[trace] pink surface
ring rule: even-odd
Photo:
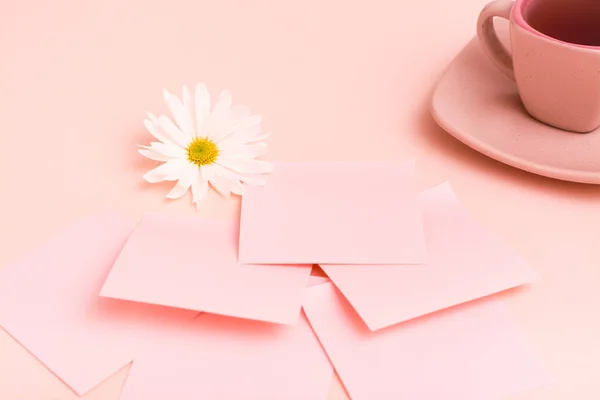
[[[576,134],[553,128],[531,118],[521,103],[516,84],[505,77],[486,57],[480,47],[478,39],[474,39],[457,57],[448,68],[434,92],[432,102],[432,113],[437,122],[452,135],[474,149],[497,160],[521,169],[553,178],[577,182],[600,184],[600,129],[587,134]],[[508,43],[508,31],[505,26],[499,30],[499,35],[504,42]]]
[[[267,158],[274,161],[359,161],[415,159],[420,189],[448,180],[463,204],[488,229],[521,254],[544,279],[507,299],[507,306],[557,378],[556,384],[511,398],[517,400],[600,399],[600,318],[598,228],[600,224],[600,188],[561,182],[532,175],[491,160],[468,148],[440,129],[428,114],[431,88],[452,59],[474,35],[476,17],[488,0],[425,0],[418,1],[374,0],[367,2],[306,0],[302,2],[228,0],[214,1],[162,0],[96,1],[64,0],[2,1],[0,45],[0,183],[0,270],[77,219],[113,205],[136,221],[150,210],[234,219],[239,211],[239,198],[224,200],[212,193],[198,213],[190,204],[190,197],[175,201],[163,200],[170,184],[146,185],[140,177],[154,165],[139,156],[134,145],[151,140],[142,125],[146,110],[167,113],[161,94],[164,87],[172,91],[205,80],[213,93],[229,87],[236,100],[264,116],[265,129],[272,132]],[[4,331],[0,330],[0,398],[26,400],[77,400],[76,396]],[[116,400],[127,371],[123,370],[84,396],[84,400]],[[337,379],[331,388],[330,400],[347,400]],[[532,142],[537,136],[525,135]]]
[[[428,264],[391,266],[371,265],[320,265],[352,305],[370,329],[376,330],[439,310],[535,281],[539,277],[515,252],[488,232],[460,204],[449,184],[445,183],[422,193],[420,198],[428,250]]]
[[[168,335],[156,342],[154,351],[135,359],[119,400],[158,400],[173,399],[182,400],[213,399],[244,400],[309,400],[326,400],[333,375],[333,369],[304,316],[295,327],[269,324],[207,314],[203,314],[196,318],[191,325],[175,334]]]
[[[105,297],[133,301],[278,323],[295,324],[300,316],[301,303],[312,265],[240,265],[237,261],[237,246],[240,223],[236,220],[223,221],[183,216],[174,216],[157,214],[144,217],[118,257],[99,294]]]
[[[133,228],[133,223],[115,213],[103,213],[87,219],[65,231],[16,262],[0,270],[0,325],[67,384],[79,393],[83,394],[131,361],[135,355],[144,349],[147,341],[171,324],[190,318],[195,314],[179,311],[167,311],[160,308],[121,303],[98,297],[98,292],[112,264]]]
[[[409,162],[380,162],[376,163],[278,163],[269,178],[267,186],[249,188],[242,200],[239,257],[241,263],[297,263],[392,264],[423,263],[425,259],[425,245],[414,172],[414,164]]]
[[[549,378],[527,345],[521,332],[503,306],[495,301],[475,302],[377,332],[367,330],[351,308],[332,284],[311,287],[304,303],[304,309],[313,328],[350,396],[354,400],[420,399],[425,400],[450,399],[472,400],[499,399],[549,383]]]

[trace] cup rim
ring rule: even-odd
[[[591,50],[600,50],[600,45],[598,46],[586,45],[569,42],[561,40],[545,34],[543,32],[539,31],[534,28],[525,20],[524,15],[524,11],[526,7],[530,3],[536,0],[516,0],[513,7],[512,18],[515,23],[522,28],[536,35],[546,39],[554,42],[563,44],[574,47]]]

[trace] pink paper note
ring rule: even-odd
[[[331,282],[331,281],[329,278],[317,276],[310,276],[308,284],[309,287]]]
[[[140,223],[123,249],[101,291],[102,296],[125,300],[149,303],[243,318],[286,324],[295,324],[300,316],[302,298],[311,272],[312,265],[240,265],[237,261],[238,221],[226,221],[162,215],[148,215]]]
[[[399,399],[426,400],[456,399],[465,400],[500,399],[530,389],[550,383],[550,379],[537,358],[533,356],[524,339],[523,335],[502,305],[494,299],[473,302],[375,332],[370,331],[363,323],[337,289],[330,283],[309,288],[304,304],[304,309],[311,325],[350,396],[354,400],[395,400]]]
[[[332,368],[304,315],[295,327],[244,320],[205,313],[199,316],[187,329],[165,337],[157,342],[154,350],[135,360],[121,396],[120,400],[194,400],[198,399],[217,400],[326,400],[333,375]]]
[[[14,263],[0,270],[0,325],[61,379],[78,393],[83,394],[132,360],[155,334],[160,334],[164,326],[193,318],[195,313],[167,310],[163,308],[136,304],[128,304],[98,297],[98,292],[111,266],[133,228],[134,224],[114,213],[108,212],[89,218],[63,232]]]
[[[420,197],[428,252],[428,265],[402,265],[392,266],[370,265],[320,265],[352,305],[370,329],[376,330],[442,309],[535,281],[539,276],[516,253],[484,229],[461,205],[451,189],[447,183],[425,191]]]
[[[242,200],[239,258],[241,263],[284,263],[388,264],[421,263],[425,262],[425,244],[412,163],[390,162],[368,163],[285,163],[277,164],[265,187],[249,187]]]

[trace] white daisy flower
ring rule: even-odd
[[[196,86],[194,100],[187,86],[183,88],[183,101],[165,90],[164,96],[174,120],[164,115],[157,117],[149,113],[144,123],[146,129],[160,142],[153,142],[148,146],[141,146],[140,153],[145,157],[165,163],[143,175],[144,179],[151,183],[166,181],[178,181],[173,189],[167,194],[167,198],[175,199],[181,197],[191,188],[193,201],[197,206],[206,196],[210,185],[219,193],[226,197],[232,194],[243,195],[244,184],[264,185],[266,181],[259,175],[271,172],[273,168],[271,163],[255,159],[266,153],[266,143],[262,142],[269,134],[261,134],[261,116],[251,114],[249,107],[233,106],[230,91],[223,91],[211,112],[210,96],[205,84],[201,83]]]

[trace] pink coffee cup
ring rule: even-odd
[[[496,0],[486,6],[479,16],[477,32],[484,51],[494,64],[509,78],[516,82],[522,102],[529,114],[538,120],[560,129],[582,133],[590,132],[600,127],[600,0],[500,0]],[[511,53],[507,51],[500,42],[493,27],[493,17],[501,17],[510,20]]]

